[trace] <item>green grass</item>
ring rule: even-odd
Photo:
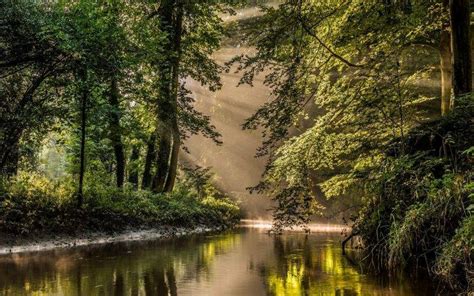
[[[366,207],[361,212],[353,228],[361,235],[365,245],[365,251],[370,262],[376,269],[405,270],[409,271],[419,267],[436,276],[457,291],[474,291],[474,223],[473,219],[474,209],[474,125],[472,125],[472,113],[454,113],[449,117],[429,123],[408,134],[406,141],[406,153],[399,155],[392,153],[375,173]]]

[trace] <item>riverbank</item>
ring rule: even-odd
[[[149,240],[166,239],[196,234],[201,234],[226,230],[231,227],[208,227],[206,226],[186,227],[163,226],[151,229],[132,229],[114,233],[95,232],[85,233],[78,235],[38,235],[27,237],[16,236],[8,234],[0,233],[0,255],[29,252],[42,251],[57,249],[62,249],[83,246],[96,245],[123,242],[144,241]]]
[[[84,203],[78,207],[71,185],[61,183],[54,183],[39,176],[29,175],[20,175],[0,187],[0,253],[31,251],[45,249],[121,241],[152,239],[231,228],[240,222],[240,209],[234,202],[224,196],[213,193],[199,196],[192,189],[182,186],[170,193],[158,194],[145,190],[135,190],[131,188],[120,189],[100,186],[87,188],[84,193]]]

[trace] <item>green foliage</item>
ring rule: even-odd
[[[275,198],[275,230],[308,223],[314,215],[323,213],[321,199],[328,198],[349,200],[354,204],[364,204],[354,226],[354,232],[361,235],[366,246],[367,258],[378,268],[402,269],[408,266],[423,266],[432,271],[443,246],[450,241],[468,214],[471,203],[466,185],[472,182],[473,102],[472,95],[455,98],[455,111],[444,119],[439,119],[439,88],[429,89],[422,84],[429,79],[438,79],[433,70],[439,70],[439,41],[449,17],[442,1],[356,1],[282,1],[278,7],[263,8],[265,14],[249,38],[249,43],[257,48],[256,53],[237,57],[230,63],[239,62],[238,71],[243,72],[241,83],[252,84],[258,75],[265,75],[264,83],[272,89],[272,98],[243,124],[246,129],[263,129],[264,142],[257,155],[269,155],[269,161],[261,183],[254,188]],[[466,277],[469,267],[458,273]]]
[[[35,174],[21,174],[13,180],[3,182],[0,192],[0,232],[8,234],[16,234],[25,235],[37,233],[42,234],[74,233],[78,234],[85,231],[103,231],[107,232],[122,231],[127,228],[144,228],[171,225],[169,226],[194,227],[200,226],[215,227],[230,227],[236,224],[240,217],[239,208],[229,199],[217,199],[211,196],[199,198],[183,187],[169,194],[154,194],[148,191],[136,191],[131,188],[120,190],[112,186],[108,187],[98,185],[85,188],[85,203],[83,208],[78,209],[74,198],[74,190],[73,183],[64,180],[54,182],[43,176]]]
[[[53,134],[61,136],[52,140],[62,140],[67,154],[67,173],[78,175],[80,147],[82,101],[86,101],[86,169],[90,175],[107,173],[117,169],[118,160],[114,158],[114,147],[121,145],[122,154],[130,153],[133,146],[144,146],[159,126],[170,124],[158,115],[176,118],[181,139],[200,133],[220,144],[220,135],[210,122],[210,118],[194,108],[193,97],[183,81],[189,77],[214,91],[221,87],[219,74],[222,69],[210,56],[218,48],[225,33],[221,14],[230,12],[229,5],[237,5],[242,1],[219,1],[195,2],[168,1],[174,22],[178,8],[183,11],[183,21],[180,29],[161,22],[162,8],[151,2],[143,1],[132,2],[54,1],[1,1],[0,66],[0,94],[5,98],[0,105],[0,168],[2,175],[14,175],[19,168],[36,170],[36,162],[44,139]],[[175,110],[171,110],[161,86],[168,73],[164,73],[163,66],[177,59],[179,68],[176,79],[179,79]],[[174,42],[175,31],[182,31],[182,44],[179,52],[175,52],[170,43]],[[134,165],[139,168],[143,167],[143,151],[139,151],[139,156]],[[116,101],[111,101],[112,91],[115,91]],[[107,177],[108,183],[113,183],[113,177]],[[116,83],[116,89],[111,89],[112,81]]]
[[[382,164],[367,183],[368,189],[366,205],[354,225],[354,231],[363,237],[365,245],[365,252],[371,255],[373,266],[382,269],[402,269],[414,266],[423,267],[430,272],[434,272],[457,289],[467,289],[473,286],[469,279],[473,269],[472,236],[473,183],[474,173],[472,165],[472,143],[474,143],[471,109],[459,109],[446,118],[423,125],[410,133],[405,140],[408,154],[397,156],[387,156]]]
[[[212,172],[211,173],[211,168],[201,167],[200,166],[192,167],[183,166],[181,170],[180,182],[180,186],[187,188],[191,188],[199,198],[209,197],[213,197],[218,199],[226,197],[213,185],[213,180],[214,176]]]
[[[434,99],[420,91],[416,82],[429,74],[437,61],[431,58],[446,13],[439,2],[411,1],[409,8],[400,3],[388,5],[380,1],[362,1],[283,1],[277,8],[267,7],[261,21],[249,39],[250,44],[257,47],[256,54],[236,57],[232,62],[239,62],[239,71],[243,72],[241,83],[251,83],[258,74],[266,74],[264,83],[272,89],[272,99],[247,120],[243,127],[250,129],[263,128],[264,142],[257,155],[269,154],[270,160],[261,183],[253,189],[275,196],[277,204],[275,211],[278,224],[305,223],[322,206],[313,193],[314,187],[319,185],[326,197],[363,196],[364,189],[361,182],[383,162],[385,148],[396,138],[404,138],[411,129],[432,115],[420,106]],[[291,223],[285,223],[280,219],[290,219]],[[354,202],[359,202],[358,197],[353,197]]]
[[[442,277],[445,281],[450,283],[455,289],[464,288],[472,291],[474,288],[474,283],[472,277],[474,270],[474,216],[471,209],[470,215],[464,219],[454,235],[450,241],[446,242],[442,249],[441,253],[437,259],[435,267],[436,274]]]

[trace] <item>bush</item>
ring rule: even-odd
[[[474,223],[472,217],[474,206],[473,164],[474,156],[474,127],[471,114],[453,114],[447,118],[426,124],[411,132],[404,141],[406,149],[404,155],[392,149],[388,153],[383,163],[371,177],[368,201],[354,225],[354,231],[361,235],[366,246],[367,258],[371,258],[371,264],[378,269],[402,270],[411,267],[424,267],[428,272],[436,275],[456,289],[464,290],[473,288],[472,278],[474,273],[473,261],[474,239]]]
[[[89,186],[84,188],[84,204],[82,208],[77,208],[72,182],[55,182],[37,174],[21,174],[14,179],[7,182],[3,181],[0,187],[0,232],[13,234],[50,233],[78,233],[88,231],[119,231],[127,228],[152,227],[167,225],[189,227],[204,226],[227,227],[233,226],[239,219],[239,209],[233,202],[226,198],[219,199],[209,196],[201,199],[182,187],[170,194],[154,194],[148,191],[135,191],[128,187],[121,189],[97,185]]]
[[[473,211],[471,208],[471,214],[462,221],[461,226],[457,229],[456,233],[451,240],[444,244],[442,251],[435,264],[435,273],[441,277],[444,281],[449,283],[455,289],[461,288],[467,289],[469,291],[474,291],[474,220]]]

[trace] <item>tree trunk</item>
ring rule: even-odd
[[[32,107],[36,104],[32,101],[36,92],[40,87],[44,80],[52,73],[52,69],[48,69],[44,73],[33,80],[31,84],[23,95],[15,108],[11,112],[12,118],[5,118],[7,119],[0,124],[0,132],[2,136],[0,144],[0,174],[5,173],[7,169],[6,166],[19,161],[15,160],[20,155],[10,155],[17,153],[15,149],[19,142],[22,134],[26,127],[24,125],[22,119],[17,117],[17,114],[28,114],[29,111],[28,106]]]
[[[166,127],[161,127],[159,134],[160,139],[159,140],[159,145],[156,163],[157,163],[156,171],[155,176],[152,183],[152,191],[158,193],[163,192],[165,183],[169,168],[169,160],[171,144],[171,137],[169,129]]]
[[[19,158],[19,143],[21,136],[21,131],[12,131],[6,128],[1,131],[6,134],[6,138],[2,140],[0,153],[1,157],[0,162],[0,175],[4,175],[7,177],[11,177],[17,174]]]
[[[470,0],[450,0],[450,12],[451,32],[452,59],[453,69],[453,93],[455,98],[470,93],[472,90],[472,64],[471,57],[470,34]]]
[[[441,83],[441,114],[444,116],[448,114],[451,108],[452,77],[452,63],[451,40],[451,36],[450,32],[448,28],[443,28],[443,31],[441,32],[440,45],[440,61]]]
[[[20,154],[19,147],[20,149],[19,142],[19,136],[14,143],[10,146],[8,150],[9,150],[8,157],[6,163],[4,167],[4,172],[7,177],[12,177],[17,175],[18,170],[18,166]]]
[[[118,90],[117,78],[114,75],[111,80],[109,99],[109,103],[112,110],[111,109],[109,120],[110,136],[109,136],[113,146],[115,156],[116,164],[116,184],[118,188],[123,187],[124,180],[125,174],[125,160],[124,149],[121,136],[120,117],[119,88]]]
[[[179,132],[174,131],[176,132],[173,132],[173,146],[172,148],[170,162],[169,167],[169,171],[164,189],[164,192],[170,192],[173,190],[177,173],[178,160],[179,156],[180,146],[180,141]]]
[[[129,173],[128,182],[132,185],[135,190],[138,189],[138,182],[139,176],[138,178],[139,173],[138,168],[138,162],[139,158],[140,150],[138,145],[133,145],[132,150],[132,152],[130,156],[130,160],[128,165],[129,167]]]
[[[142,189],[149,189],[151,184],[151,171],[152,165],[155,155],[155,145],[156,139],[155,134],[151,135],[147,144],[147,153],[146,151],[144,170],[142,180]]]
[[[171,119],[172,134],[173,140],[173,147],[171,152],[171,156],[169,168],[169,171],[164,189],[165,192],[170,192],[173,190],[177,173],[178,160],[181,142],[178,121],[178,112],[177,108],[179,92],[179,67],[181,55],[181,44],[183,20],[183,8],[181,3],[178,3],[175,25],[175,33],[173,42],[174,46],[175,57],[173,58],[172,71],[172,105],[173,111]]]
[[[168,34],[168,40],[165,53],[166,60],[161,64],[159,69],[161,74],[160,93],[158,112],[159,150],[157,156],[157,170],[151,187],[154,192],[172,191],[176,174],[177,164],[177,156],[176,149],[179,151],[179,133],[177,121],[177,106],[179,66],[182,29],[183,8],[181,1],[167,0],[162,2],[160,14],[160,20],[161,26]],[[173,140],[173,145],[178,145],[172,147],[172,138]]]
[[[86,134],[87,106],[88,96],[89,96],[87,84],[87,69],[83,69],[80,74],[81,81],[82,85],[81,96],[81,129],[80,152],[80,162],[79,179],[78,196],[77,194],[78,202],[78,207],[81,208],[84,200],[83,195],[83,185],[85,169],[85,148]]]

